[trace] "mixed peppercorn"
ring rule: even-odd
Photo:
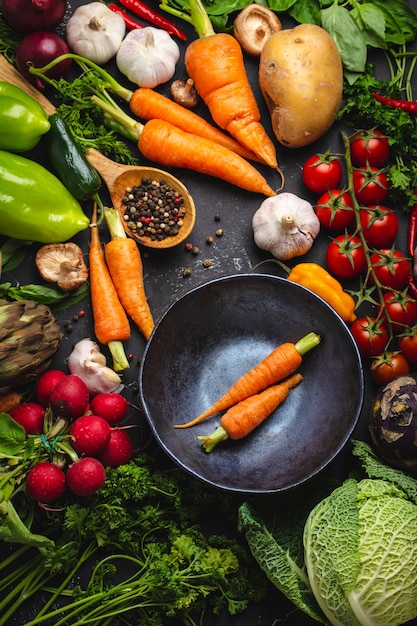
[[[185,214],[184,199],[181,194],[171,187],[164,181],[143,178],[140,185],[127,188],[122,201],[125,208],[124,213],[124,218],[129,229],[135,234],[142,237],[146,236],[153,240],[162,240],[168,237],[177,235],[182,225]]]

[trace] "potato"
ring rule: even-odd
[[[270,36],[265,43],[260,56],[259,83],[270,113],[273,130],[279,142],[285,146],[295,148],[309,145],[325,134],[334,122],[342,101],[343,79],[343,68],[339,52],[331,36],[321,27],[309,24],[301,24],[292,29],[285,29]]]

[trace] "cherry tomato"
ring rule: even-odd
[[[357,168],[353,172],[353,186],[355,195],[359,203],[366,206],[375,205],[382,203],[388,195],[389,185],[386,173],[384,171],[372,166]]]
[[[320,194],[324,193],[327,189],[338,187],[342,179],[343,173],[342,167],[339,158],[327,152],[323,154],[315,154],[307,159],[302,169],[302,179],[305,185],[309,190]]]
[[[363,249],[361,241],[359,237],[347,234],[341,235],[334,238],[329,245],[326,251],[326,262],[329,269],[332,273],[341,278],[351,278],[357,276],[363,272],[367,264],[365,253]]]
[[[407,285],[410,274],[410,261],[401,253],[393,248],[389,249],[384,248],[372,254],[370,258],[370,262],[379,283],[385,288],[393,290],[401,290]],[[373,281],[372,272],[370,276]]]
[[[390,352],[382,357],[378,357],[372,361],[370,371],[371,377],[376,384],[380,386],[383,386],[400,376],[406,375],[411,371],[407,360],[401,353]]]
[[[324,193],[319,199],[315,207],[316,214],[322,226],[330,230],[337,231],[342,231],[353,222],[355,215],[353,207],[353,202],[350,193],[339,189],[333,189]]]
[[[402,354],[410,364],[415,365],[417,364],[417,327],[414,327],[399,338],[398,346]]]
[[[382,315],[386,315],[391,321],[393,330],[397,332],[402,330],[406,327],[412,327],[417,318],[417,301],[412,298],[406,292],[399,292],[389,291],[383,295],[384,305],[384,309],[380,304],[379,308]]]
[[[366,166],[368,162],[370,166],[379,167],[388,159],[390,152],[390,147],[387,137],[381,131],[374,129],[366,131],[359,131],[353,135],[350,141],[350,149],[352,161],[358,166]]]
[[[399,221],[395,212],[385,206],[373,205],[360,210],[360,220],[364,237],[370,247],[379,248],[383,248],[393,243],[397,235],[399,228]]]
[[[367,357],[372,357],[383,354],[390,338],[388,329],[384,322],[379,318],[369,317],[365,316],[358,319],[354,322],[350,329],[355,341],[362,356]]]

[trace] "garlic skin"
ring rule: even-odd
[[[291,193],[285,192],[272,197],[266,198],[254,215],[252,221],[255,242],[258,247],[269,252],[279,260],[286,260],[306,254],[312,246],[320,230],[320,223],[311,203]]]
[[[68,367],[71,374],[76,375],[85,383],[91,396],[103,393],[119,393],[123,387],[120,376],[106,365],[106,357],[101,353],[97,344],[89,338],[85,338],[76,343],[68,359]]]
[[[123,18],[112,11],[103,2],[92,2],[88,4],[79,6],[68,21],[66,27],[66,37],[68,45],[73,52],[90,60],[99,65],[103,65],[116,55],[126,33],[126,27]]]
[[[119,70],[123,74],[133,83],[141,87],[154,88],[170,80],[174,76],[176,65],[180,56],[180,50],[178,45],[166,31],[153,27],[144,27],[146,28],[132,30],[125,37],[116,55],[116,64]]]

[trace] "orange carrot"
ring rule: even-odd
[[[247,76],[241,46],[231,34],[215,32],[201,0],[189,0],[190,21],[194,26],[199,38],[188,45],[184,60],[188,75],[194,82],[195,88],[208,107],[214,120],[220,128],[230,133],[237,141],[256,154],[266,163],[279,171],[275,146],[262,125],[259,108]]]
[[[123,307],[128,314],[143,334],[146,340],[148,340],[154,328],[154,321],[145,292],[143,278],[143,267],[140,252],[136,243],[133,239],[127,237],[119,215],[115,208],[103,210],[112,240],[105,245],[105,257],[110,274]]]
[[[301,374],[295,374],[288,379],[276,385],[269,387],[258,394],[249,397],[230,408],[222,417],[220,421],[220,426],[216,428],[214,432],[207,436],[197,436],[206,452],[210,452],[219,442],[229,438],[235,440],[244,438],[270,416],[275,409],[285,401],[291,389],[295,387],[302,379]]]
[[[90,291],[94,322],[94,329],[96,337],[100,343],[108,346],[113,358],[113,368],[117,371],[129,368],[129,362],[125,354],[122,342],[130,337],[130,328],[128,319],[119,299],[106,264],[103,250],[101,244],[98,231],[96,202],[94,204],[91,225],[91,234],[89,254]]]
[[[265,162],[251,151],[247,149],[234,139],[219,130],[193,111],[187,109],[158,92],[148,88],[139,88],[133,92],[129,101],[130,110],[138,117],[144,120],[159,119],[166,121],[183,130],[208,139],[217,143],[240,155],[243,159]]]
[[[295,344],[287,342],[280,345],[276,348],[254,367],[240,377],[236,381],[219,400],[192,421],[174,426],[176,428],[186,428],[196,425],[215,413],[225,410],[247,398],[252,396],[294,373],[301,363],[303,355],[320,343],[320,337],[315,333],[309,333]]]

